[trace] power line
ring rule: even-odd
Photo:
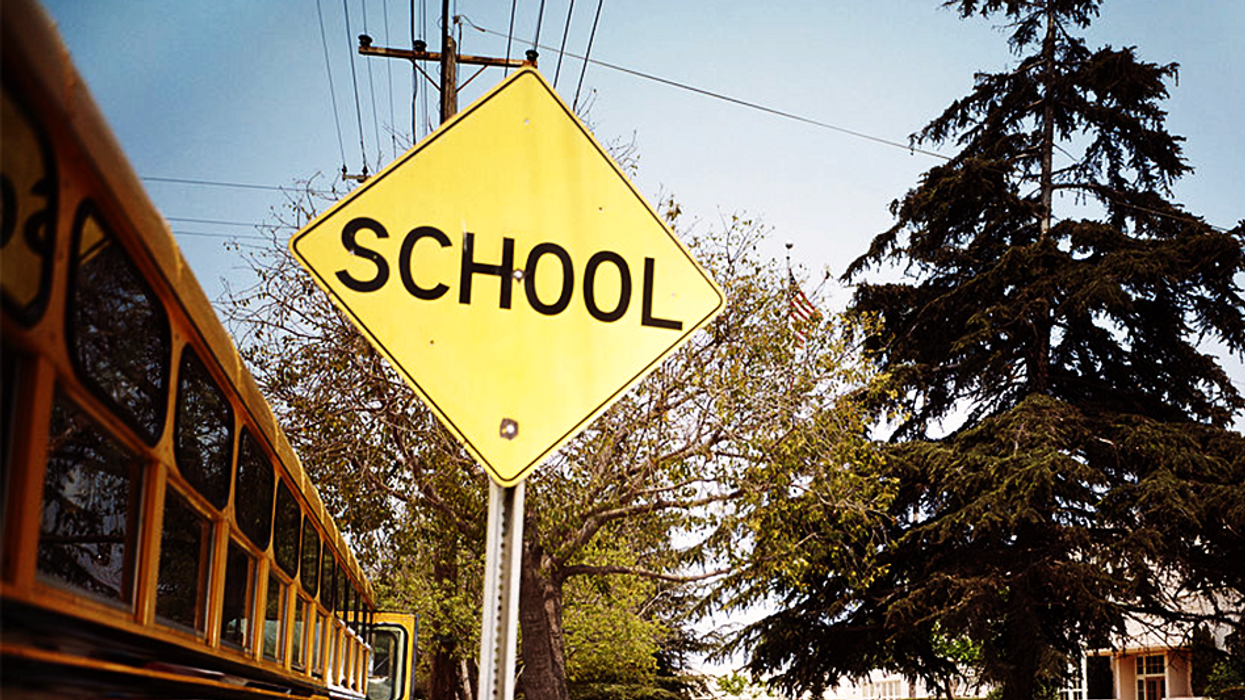
[[[232,241],[251,240],[263,241],[267,242],[271,240],[262,236],[242,234],[226,234],[181,230],[171,230],[174,235],[179,237],[183,236],[209,238],[220,239]],[[248,245],[248,247],[261,247]]]
[[[540,37],[543,20],[543,16],[545,5],[545,0],[541,0],[540,3],[538,13],[538,19],[535,34],[532,45],[532,49],[535,50],[539,44]]]
[[[316,0],[317,10],[324,53],[326,72],[328,79],[333,110],[333,114],[336,127],[336,131],[343,168],[345,168],[344,144],[337,107],[334,87],[331,72],[328,49],[320,0]]]
[[[348,45],[348,60],[351,71],[355,105],[361,151],[363,162],[363,175],[368,174],[368,169],[361,113],[361,106],[353,55],[354,47],[354,41],[350,27],[349,13],[347,0],[343,0],[343,7]]]
[[[917,153],[949,161],[948,156],[932,151],[915,147],[909,144],[876,136],[739,98],[695,86],[616,64],[590,58],[594,38],[603,0],[598,0],[598,7],[586,54],[582,56],[569,52],[565,54],[582,62],[585,69],[588,63],[697,94],[776,116],[908,151],[910,153]],[[581,70],[581,74],[573,102],[572,109],[576,108],[585,71]],[[498,32],[471,23],[472,27],[479,31],[496,36],[503,36]],[[541,46],[552,51],[552,47]]]
[[[173,222],[207,224],[214,225],[259,228],[265,227],[283,229],[295,229],[295,226],[286,224],[268,224],[252,222],[245,222],[187,217],[165,216],[166,221]]]
[[[570,0],[563,34],[559,51],[555,74],[554,87],[557,87],[561,66],[568,36],[574,7],[574,0]]]
[[[306,192],[319,195],[331,195],[338,194],[333,190],[314,189],[295,186],[288,186],[267,185],[221,181],[214,181],[198,179],[145,176],[140,178],[145,181],[187,185],[280,192]]]
[[[585,68],[590,63],[598,66],[765,113],[880,144],[905,150],[912,154],[920,154],[946,161],[952,160],[949,156],[933,151],[826,122],[687,84],[623,66],[589,58],[597,24],[595,18],[593,30],[585,57],[569,52],[565,54],[582,61]],[[1226,232],[1226,228],[1205,222],[1190,216],[1182,216],[1159,211],[1126,202],[1119,199],[1103,195],[1116,204],[1156,216],[1193,223],[1202,223],[1217,231]],[[465,21],[478,31],[496,36],[502,36],[500,33],[478,25],[464,17]],[[578,86],[571,109],[576,107],[580,91]],[[598,0],[597,19],[603,0]],[[581,69],[580,83],[582,87],[583,73]],[[553,51],[553,47],[539,47]]]
[[[393,99],[392,66],[392,62],[386,61],[385,63],[387,75],[388,91],[391,131],[391,149],[395,159],[397,155],[396,124]],[[389,24],[387,8],[387,0],[382,0],[383,17],[385,28],[385,39],[387,45],[392,45],[390,39]]]
[[[588,63],[595,37],[603,4],[603,0],[598,0],[598,5],[596,10],[587,48],[585,55],[582,59],[581,71],[573,101],[572,108],[572,112],[576,109],[580,92]]]
[[[373,118],[374,134],[374,138],[378,151],[378,169],[383,161],[383,155],[378,125],[378,117],[372,67],[372,62],[368,60],[366,63],[368,74],[369,91],[371,104],[371,110]],[[366,0],[360,0],[362,9],[363,21],[363,34],[370,35],[367,22],[367,15]]]
[[[424,128],[424,134],[432,132],[432,123],[429,98],[430,90],[426,87],[421,94],[421,113],[423,118]],[[419,0],[420,24],[420,30],[424,37],[429,36],[429,26],[427,14],[427,0]],[[417,81],[419,80],[418,71],[418,65],[412,61],[413,73],[413,78]]]
[[[511,51],[515,16],[517,0],[512,0],[512,4],[510,16],[509,28],[506,37],[507,41],[506,50],[506,54],[507,64],[504,68],[503,75],[508,76],[509,67],[508,63],[511,57]]]

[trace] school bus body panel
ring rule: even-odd
[[[57,695],[75,689],[109,689],[139,697],[365,697],[375,594],[177,246],[91,98],[45,12],[30,0],[5,0],[0,6],[3,95],[2,323],[0,535],[0,692]],[[277,509],[284,502],[288,517],[279,523]]]

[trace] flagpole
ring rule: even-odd
[[[794,244],[792,240],[787,240],[785,244],[786,252],[786,267],[787,275],[786,286],[787,308],[786,312],[787,321],[791,326],[792,333],[795,331],[795,321],[791,312],[795,300],[794,295],[795,291],[794,282],[794,278],[791,267],[791,251]],[[794,389],[795,371],[795,357],[793,353],[791,361],[788,367],[788,394]]]

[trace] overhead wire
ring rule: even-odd
[[[267,224],[252,222],[246,222],[188,217],[164,216],[165,220],[170,222],[191,223],[227,226],[258,228],[264,227],[286,229],[298,228],[288,224]]]
[[[421,101],[421,110],[425,128],[424,133],[427,134],[432,131],[432,123],[429,97],[430,91],[426,89],[422,92]],[[427,0],[420,0],[420,23],[421,31],[425,37],[429,35],[429,27],[427,9]],[[413,62],[417,69],[419,64]]]
[[[603,0],[598,0],[598,5],[596,10],[587,48],[584,57],[582,58],[581,71],[572,105],[572,111],[576,110],[581,89],[587,66],[591,60],[590,57],[600,17],[603,4]]]
[[[571,52],[565,54],[581,61],[584,68],[590,64],[631,75],[640,78],[765,113],[908,151],[946,160],[951,158],[940,153],[916,147],[910,144],[877,136],[757,103],[623,66],[591,58],[590,55],[603,1],[598,0],[598,7],[586,54],[581,56]],[[584,74],[582,70],[571,109],[576,108],[582,85]],[[478,31],[496,36],[502,36],[499,32],[480,26],[466,19]],[[546,49],[555,50],[551,47],[541,46]]]
[[[271,241],[268,237],[256,235],[240,234],[226,234],[183,230],[177,229],[170,232],[179,237],[184,236],[221,239],[235,242],[243,240]],[[246,244],[247,247],[262,248],[262,246],[257,246]]]
[[[393,97],[392,61],[386,61],[385,64],[387,76],[388,96],[390,120],[391,150],[394,158],[396,158],[398,148],[397,144],[396,125]],[[390,39],[389,24],[387,6],[387,0],[382,0],[382,6],[386,45],[393,46]]]
[[[420,72],[416,61],[411,61],[411,143],[418,143],[420,139]],[[415,43],[418,39],[415,29],[415,0],[411,0],[411,49],[415,51]],[[420,0],[420,11],[423,12],[423,0]],[[419,31],[423,31],[422,23]]]
[[[378,153],[377,161],[378,163],[378,170],[384,161],[378,124],[378,118],[372,66],[373,61],[364,61],[367,68],[372,118],[373,116],[374,139]],[[361,4],[363,20],[362,25],[364,35],[371,36],[368,28],[366,0],[360,0]]]
[[[537,23],[534,38],[532,44],[532,50],[536,50],[539,43],[542,25],[543,25],[543,16],[545,5],[545,0],[540,0]]]
[[[239,189],[284,192],[294,192],[305,191],[313,194],[328,195],[335,193],[331,190],[313,189],[290,186],[286,187],[274,185],[267,185],[185,178],[177,178],[150,176],[142,176],[142,180],[152,182]]]
[[[555,73],[554,86],[556,90],[557,86],[569,31],[574,7],[574,0],[570,0],[562,38],[559,50]]]
[[[598,0],[598,8],[587,50],[582,57],[570,51],[566,55],[581,61],[584,68],[591,64],[746,108],[887,146],[946,161],[952,160],[950,156],[934,151],[917,147],[912,144],[877,136],[816,119],[695,86],[623,66],[591,58],[590,54],[603,0]],[[1174,220],[1203,223],[1215,230],[1225,232],[1226,228],[1200,221],[1194,217],[1184,217],[1159,211],[1113,199],[1116,204],[1154,215]],[[498,32],[478,25],[464,16],[465,21],[478,31],[496,36],[503,36]],[[583,68],[572,104],[572,110],[576,109],[583,78]],[[550,51],[553,47],[539,46]]]
[[[363,161],[362,173],[365,177],[368,173],[368,167],[361,112],[361,105],[358,88],[357,76],[354,63],[354,40],[350,27],[349,12],[347,0],[343,0],[343,9],[345,17],[345,24],[348,43],[348,58],[351,72],[355,103],[360,145]]]
[[[345,169],[345,163],[344,144],[336,100],[330,65],[327,40],[324,25],[323,17],[320,0],[316,0],[317,13],[319,18],[319,22],[325,61],[326,73],[328,77],[332,108],[343,169]]]
[[[512,5],[510,15],[510,19],[508,31],[506,37],[507,41],[505,57],[507,61],[503,71],[503,76],[508,76],[509,62],[511,56],[513,33],[516,8],[517,4],[517,0],[512,0]]]

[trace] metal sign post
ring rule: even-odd
[[[477,700],[513,700],[515,688],[515,669],[518,623],[518,602],[524,514],[525,480],[511,487],[503,487],[490,479],[481,639]]]

